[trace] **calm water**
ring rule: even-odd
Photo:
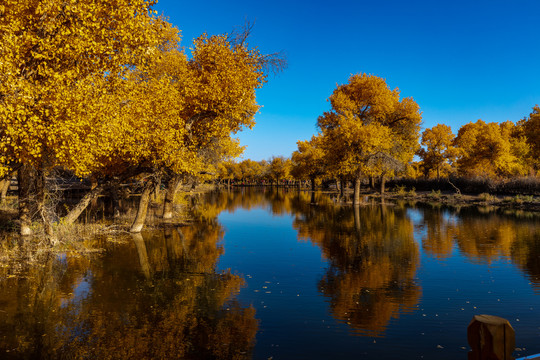
[[[25,279],[3,277],[0,281],[0,359],[52,358],[123,359],[397,359],[467,359],[466,327],[474,314],[490,314],[508,318],[516,331],[516,356],[540,353],[540,216],[525,213],[508,214],[490,209],[452,209],[403,203],[382,205],[374,202],[355,210],[351,207],[337,206],[331,198],[318,193],[313,206],[308,193],[245,190],[241,192],[219,193],[199,201],[198,208],[205,217],[192,225],[112,238],[96,238],[106,250],[89,257],[66,255],[49,256],[42,268],[30,270]]]

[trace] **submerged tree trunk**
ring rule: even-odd
[[[355,206],[359,206],[360,204],[360,192],[361,180],[358,176],[354,181],[354,185],[353,204]]]
[[[174,175],[169,181],[167,190],[164,198],[163,211],[163,216],[162,214],[163,219],[171,219],[173,216],[173,211],[174,199],[179,187],[181,180],[181,175]]]
[[[354,208],[354,218],[355,230],[359,235],[360,231],[360,224],[361,226],[360,219],[360,207],[356,206]]]
[[[130,232],[135,233],[140,233],[144,225],[147,213],[149,201],[150,201],[150,196],[153,190],[155,185],[154,181],[151,177],[145,184],[143,190],[139,203],[138,210],[134,221],[130,229]]]
[[[137,233],[131,234],[133,240],[136,246],[137,251],[139,258],[141,269],[146,278],[150,279],[152,272],[147,251],[143,236],[139,232]]]
[[[75,207],[71,209],[65,217],[63,217],[61,221],[66,224],[73,224],[79,217],[92,201],[98,198],[98,196],[102,193],[104,189],[104,185],[97,185],[80,200]]]
[[[18,187],[19,209],[20,235],[27,236],[32,234],[31,224],[32,222],[31,214],[32,192],[31,186],[34,176],[34,169],[29,165],[24,164],[18,169]]]

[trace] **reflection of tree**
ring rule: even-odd
[[[425,252],[439,258],[446,258],[450,256],[452,251],[456,228],[455,223],[448,215],[448,213],[440,208],[434,208],[423,212],[423,225],[426,229],[426,234],[422,238],[422,246]]]
[[[537,223],[535,224],[531,223],[526,227],[522,229],[520,236],[520,241],[515,243],[512,249],[512,259],[528,276],[534,287],[537,292],[540,292],[540,228]]]
[[[490,263],[502,257],[509,258],[529,276],[534,286],[540,289],[540,229],[537,216],[516,216],[516,214],[502,214],[493,209],[480,209],[472,208],[462,209],[459,213],[451,214],[449,210],[434,209],[425,207],[416,209],[422,212],[423,218],[423,224],[426,228],[426,234],[422,239],[422,244],[425,251],[439,257],[446,257],[450,255],[454,241],[462,253],[473,261]]]
[[[488,262],[495,260],[502,256],[507,257],[510,255],[512,246],[518,234],[513,231],[517,230],[516,223],[513,219],[498,216],[494,214],[490,214],[471,216],[467,214],[462,214],[460,221],[456,224],[455,235],[459,248],[464,254],[472,259]]]
[[[418,301],[421,290],[414,282],[414,277],[418,264],[418,248],[413,239],[413,226],[403,210],[382,206],[375,206],[350,208],[334,206],[327,202],[315,209],[311,208],[309,212],[297,214],[294,226],[298,231],[300,238],[309,239],[321,248],[325,257],[330,260],[331,266],[319,284],[320,291],[330,298],[331,310],[336,318],[345,321],[360,332],[375,336],[381,335],[390,319],[398,317],[400,312],[410,310]]]
[[[455,240],[461,252],[468,257],[477,261],[490,262],[501,257],[510,257],[513,245],[524,235],[529,232],[526,222],[514,217],[499,214],[494,211],[480,211],[474,208],[461,210],[461,212],[452,215],[448,210],[434,208],[417,208],[423,214],[423,225],[426,229],[426,234],[422,239],[423,248],[429,253],[439,257],[447,257],[450,253]]]
[[[33,358],[55,358],[60,346],[57,340],[56,331],[62,322],[62,318],[66,312],[65,304],[73,297],[74,288],[82,281],[81,270],[88,266],[88,260],[82,257],[66,258],[58,258],[49,254],[37,258],[41,266],[29,268],[24,278],[11,278],[0,282],[0,333],[0,351],[3,359]]]
[[[527,217],[518,217],[499,214],[495,212],[484,214],[473,211],[461,215],[460,221],[457,225],[456,236],[460,250],[473,259],[481,261],[490,262],[501,257],[511,258],[513,262],[527,274],[536,289],[540,289],[540,231],[539,220],[537,216]]]
[[[400,311],[408,310],[416,304],[420,295],[420,289],[413,281],[418,264],[418,248],[413,239],[413,227],[411,221],[405,216],[405,209],[399,209],[383,206],[372,206],[353,209],[346,207],[336,206],[330,197],[317,193],[313,202],[309,193],[293,191],[289,192],[271,190],[262,192],[242,188],[242,196],[238,196],[233,193],[223,193],[213,194],[208,206],[232,211],[238,207],[249,209],[256,207],[267,208],[274,214],[282,214],[286,213],[295,215],[294,227],[298,232],[299,239],[309,240],[320,246],[324,254],[331,262],[330,268],[319,284],[320,291],[331,298],[332,311],[335,317],[347,322],[360,331],[374,335],[382,333],[390,319],[398,316]]]
[[[208,194],[204,202],[197,207],[197,212],[201,214],[205,217],[210,213],[210,217],[214,217],[223,211],[227,211],[231,212],[238,208],[249,210],[257,208],[269,209],[270,212],[275,215],[280,215],[293,213],[293,202],[297,201],[299,197],[305,198],[306,193],[302,192],[300,193],[296,190],[285,188],[276,188],[266,187],[262,189],[245,187],[235,191],[225,192],[215,192]]]
[[[214,220],[186,227],[166,229],[163,233],[155,232],[136,236],[130,244],[110,246],[97,261],[86,262],[73,272],[67,271],[75,266],[70,257],[60,263],[52,258],[46,271],[10,286],[9,291],[0,293],[0,302],[7,315],[1,314],[0,334],[10,334],[10,329],[17,329],[13,336],[0,336],[0,350],[18,348],[18,357],[44,358],[107,359],[203,358],[222,359],[239,359],[250,358],[258,325],[253,307],[245,308],[231,298],[243,285],[243,279],[229,273],[217,273],[215,267],[222,250],[218,245],[224,231]],[[29,293],[28,301],[20,303],[21,293]],[[83,288],[87,288],[87,295],[80,295]]]

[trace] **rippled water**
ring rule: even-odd
[[[43,268],[32,270],[25,279],[10,278],[0,281],[0,358],[185,359],[458,359],[467,357],[466,328],[474,314],[490,314],[508,318],[516,332],[516,357],[540,352],[540,216],[526,213],[506,214],[496,210],[471,208],[454,209],[406,203],[386,204],[371,202],[357,209],[338,205],[328,196],[317,194],[314,205],[309,193],[265,190],[214,193],[197,205],[204,217],[191,225],[100,240],[106,251],[92,258],[63,255],[50,257]]]

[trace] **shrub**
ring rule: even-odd
[[[397,195],[401,196],[405,196],[407,193],[405,185],[396,185],[394,189],[394,191]]]
[[[482,193],[479,195],[479,199],[486,202],[492,202],[496,200],[496,197],[488,193]]]

